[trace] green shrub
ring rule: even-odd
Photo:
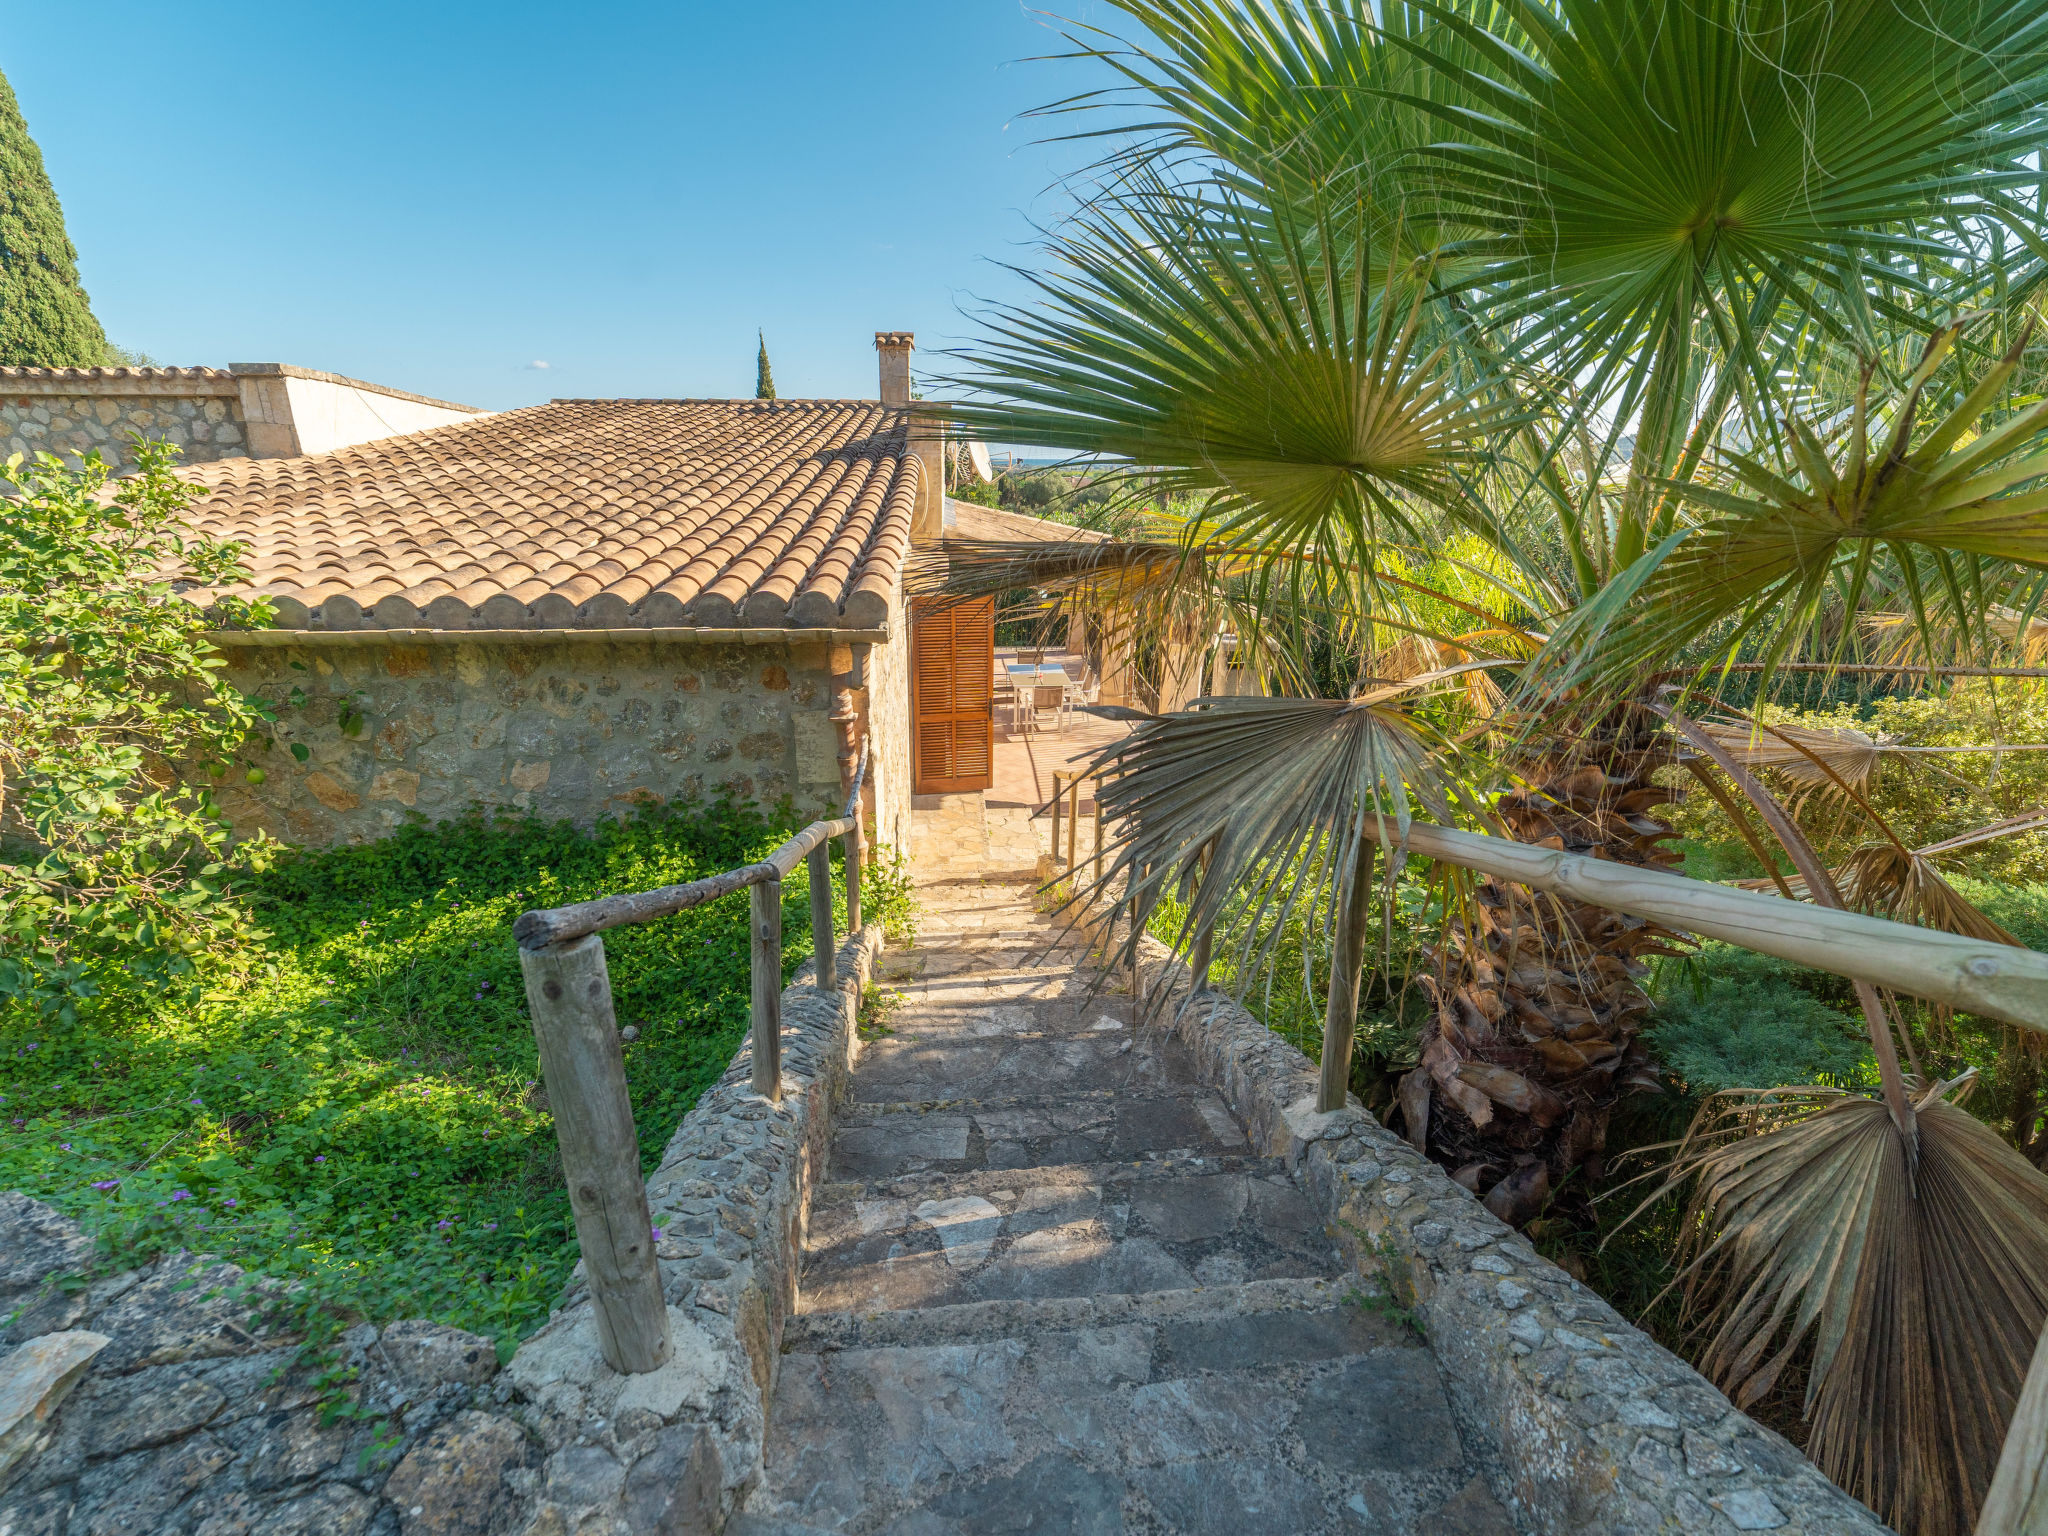
[[[269,748],[269,709],[225,682],[220,655],[202,636],[216,622],[174,594],[179,580],[214,587],[243,579],[237,547],[191,535],[181,517],[200,493],[172,473],[177,449],[137,439],[137,470],[105,498],[109,472],[95,453],[73,470],[48,454],[9,458],[0,474],[15,492],[0,523],[0,795],[10,820],[0,855],[0,993],[68,1023],[82,1003],[105,991],[130,992],[188,985],[201,956],[223,954],[246,937],[245,915],[229,888],[228,832],[207,790],[180,783],[179,774],[194,763],[261,781],[262,767],[236,759],[244,749]],[[220,605],[228,622],[267,625],[269,606],[225,600]]]
[[[1644,1037],[1647,1047],[1685,1096],[1696,1099],[1727,1088],[1819,1083],[1850,1087],[1867,1079],[1870,1070],[1869,1051],[1861,1020],[1825,1002],[1809,989],[1816,973],[1726,944],[1708,943],[1688,963],[1663,965],[1658,979],[1657,1006]]]
[[[577,1256],[510,927],[522,910],[695,878],[760,858],[788,833],[789,821],[722,804],[673,806],[586,833],[566,824],[477,816],[442,826],[416,825],[374,844],[287,857],[255,881],[249,898],[267,933],[234,964],[212,964],[196,1007],[106,999],[63,1028],[21,1004],[0,1005],[0,1051],[8,1062],[0,1122],[0,1188],[19,1188],[85,1220],[121,1244],[178,1244],[311,1283],[312,1295],[374,1318],[423,1315],[513,1342],[544,1320]],[[604,936],[619,1020],[640,1028],[625,1054],[644,1167],[650,1172],[680,1119],[728,1065],[748,1026],[748,902],[741,896]],[[899,861],[886,860],[863,883],[869,917],[899,922],[909,900]],[[785,963],[792,968],[810,952],[807,881],[802,867],[785,886]]]

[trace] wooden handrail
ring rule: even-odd
[[[1664,872],[1420,822],[1410,824],[1404,840],[1390,821],[1378,834],[1384,845],[1654,921],[1667,926],[1966,1011],[2048,1032],[2048,955],[1849,911],[1833,910]]]
[[[782,881],[808,858],[817,988],[836,990],[836,946],[830,885],[830,839],[844,836],[849,929],[860,931],[860,794],[868,757],[864,741],[842,817],[811,823],[757,863],[692,882],[525,913],[513,924],[529,1007],[597,1322],[600,1348],[606,1363],[621,1373],[653,1372],[668,1360],[672,1347],[601,931],[669,916],[742,889],[750,893],[752,1087],[770,1102],[781,1097]]]
[[[694,881],[631,894],[604,897],[554,908],[528,911],[514,922],[513,935],[523,949],[532,950],[620,926],[640,923],[675,914],[765,881],[785,879],[816,847],[855,828],[855,818],[849,815],[829,822],[813,822],[760,862]]]

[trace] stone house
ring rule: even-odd
[[[589,822],[644,800],[724,794],[813,815],[837,808],[862,738],[871,745],[864,795],[872,837],[907,846],[913,781],[912,626],[902,583],[913,542],[941,537],[945,455],[939,431],[911,410],[909,333],[880,333],[877,400],[559,400],[285,457],[220,457],[182,472],[209,493],[189,514],[198,530],[244,543],[251,579],[236,592],[272,600],[276,628],[215,632],[233,681],[278,706],[276,745],[251,757],[259,783],[231,771],[220,793],[235,826],[311,846],[383,836],[415,813],[437,819],[497,804]]]

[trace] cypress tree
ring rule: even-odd
[[[756,399],[772,400],[777,398],[770,361],[765,345],[765,333],[757,332],[760,342],[757,360],[757,372]]]
[[[76,251],[66,233],[61,210],[38,147],[30,136],[12,88],[0,74],[0,365],[52,367],[103,366],[109,355],[107,340],[78,280]]]

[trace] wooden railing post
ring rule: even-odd
[[[856,935],[861,931],[863,923],[861,900],[862,848],[862,833],[856,816],[856,826],[844,835],[844,872],[849,933]]]
[[[594,934],[519,953],[530,1015],[556,1131],[582,1257],[595,1308],[600,1347],[606,1363],[623,1374],[655,1371],[670,1359],[671,1341],[602,940]]]
[[[1067,824],[1067,848],[1066,863],[1070,873],[1076,868],[1078,845],[1078,825],[1080,818],[1080,788],[1082,781],[1081,775],[1076,773],[1069,779],[1069,798]]]
[[[1197,994],[1208,989],[1213,949],[1213,928],[1205,927],[1199,930],[1192,946],[1190,957],[1191,993]],[[1199,857],[1199,866],[1204,881],[1216,846],[1213,839],[1205,844]],[[1194,895],[1199,901],[1200,891],[1199,884]]]
[[[780,879],[764,879],[750,886],[752,1077],[753,1092],[772,1101],[780,1100],[780,1005],[782,985],[782,887]]]
[[[1129,878],[1130,894],[1127,901],[1131,932],[1129,978],[1135,1006],[1142,1007],[1144,1000],[1143,975],[1140,949],[1145,929],[1138,890],[1148,866],[1141,866],[1133,862]]]
[[[1353,867],[1348,883],[1342,882],[1340,869],[1332,880],[1337,887],[1337,907],[1322,1046],[1317,1111],[1326,1113],[1343,1108],[1347,1097],[1365,944],[1370,918],[1374,842],[1362,836],[1355,845]]]
[[[1060,839],[1062,812],[1062,781],[1065,776],[1062,770],[1053,770],[1050,776],[1052,784],[1051,809],[1051,827],[1050,850],[1053,866],[1057,868],[1060,857]]]
[[[809,879],[809,900],[816,973],[816,987],[828,993],[836,990],[836,946],[834,935],[831,883],[830,840],[822,840],[807,855]]]

